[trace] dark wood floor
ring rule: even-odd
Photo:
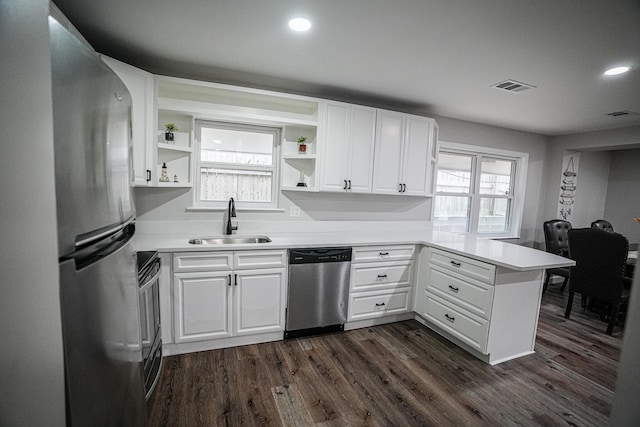
[[[612,405],[623,330],[617,326],[612,337],[605,334],[606,325],[597,315],[581,310],[579,296],[575,299],[571,320],[563,319],[566,297],[553,284],[543,297],[535,354],[494,366],[484,364],[415,321],[410,321],[335,334],[167,357],[150,414],[150,426],[238,426],[242,425],[297,426],[449,426],[457,425],[518,426],[537,425],[602,426],[607,424]]]

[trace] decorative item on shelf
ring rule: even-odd
[[[304,175],[303,171],[300,171],[299,181],[296,186],[299,187],[307,187],[307,185],[304,181]]]
[[[177,175],[174,175],[173,183],[174,181],[174,183],[178,183],[179,182],[178,179]]]
[[[167,173],[167,168],[166,163],[163,163],[162,168],[161,175],[159,178],[159,182],[170,182],[169,177]]]
[[[169,123],[165,125],[165,141],[168,143],[174,143],[174,136],[173,132],[178,130],[178,129],[174,123]]]
[[[306,150],[307,146],[305,143],[308,137],[300,136],[297,140],[299,150],[297,151],[302,154],[306,154]]]

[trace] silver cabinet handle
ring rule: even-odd
[[[453,292],[457,293],[459,292],[459,288],[455,287],[451,285],[449,285],[448,288]]]
[[[455,317],[451,316],[450,316],[447,314],[444,315],[444,316],[448,321],[452,323],[455,322]]]

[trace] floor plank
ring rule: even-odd
[[[575,298],[571,319],[563,319],[567,296],[552,284],[543,297],[534,354],[493,366],[485,364],[417,322],[409,321],[339,333],[167,357],[149,414],[150,426],[382,426],[436,426],[453,425],[476,426],[558,426],[606,426],[611,411],[623,331],[619,324],[611,337],[605,334],[606,325],[597,314],[582,309],[579,298]]]

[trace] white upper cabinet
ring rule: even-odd
[[[333,102],[324,104],[325,108],[322,125],[322,141],[323,145],[322,154],[322,174],[319,189],[322,191],[370,193],[372,185],[374,135],[375,135],[376,110],[372,108]]]
[[[375,145],[375,160],[373,178],[373,193],[384,194],[397,194],[419,196],[429,196],[432,192],[431,186],[432,152],[431,148],[433,143],[435,121],[429,118],[382,110],[378,110]]]
[[[154,162],[153,158],[154,154],[150,143],[153,139],[154,101],[154,90],[153,75],[145,71],[101,54],[102,60],[119,76],[131,94],[132,100],[132,129],[133,151],[133,174],[132,181],[133,185],[148,185],[151,180],[152,166]]]

